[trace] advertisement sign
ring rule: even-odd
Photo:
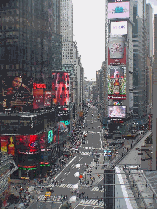
[[[15,77],[6,76],[2,81],[2,88],[3,104],[3,108],[8,108],[17,109],[20,111],[27,111],[31,109],[32,109],[33,99],[32,93],[33,85],[32,78],[23,76]]]
[[[49,131],[48,132],[48,143],[51,143],[53,140],[53,131],[51,130]]]
[[[39,146],[41,151],[46,149],[47,148],[46,137],[46,133],[45,132],[39,135]]]
[[[69,74],[65,72],[55,72],[53,73],[52,74],[52,103],[55,105],[64,106],[68,106],[69,104]],[[67,108],[63,108],[62,110],[67,110]]]
[[[129,2],[117,2],[113,3],[108,3],[108,19],[123,18],[129,18]]]
[[[109,69],[110,73],[110,77],[111,79],[114,78],[124,78],[124,68],[121,66],[110,66]]]
[[[111,35],[123,35],[127,34],[127,21],[121,21],[117,22],[111,22]]]
[[[121,2],[129,2],[131,0],[108,0],[108,3]]]
[[[8,136],[0,136],[1,150],[2,153],[7,153],[8,151],[7,147],[8,145]]]
[[[70,121],[68,120],[66,121],[60,121],[60,122],[65,124],[66,126],[69,125],[70,125]]]
[[[125,118],[126,116],[126,106],[108,106],[108,117],[111,118]]]
[[[33,109],[39,109],[44,108],[44,90],[42,89],[33,89]]]
[[[39,152],[39,146],[38,135],[19,135],[21,136],[16,136],[16,145],[18,153],[29,154],[34,154]]]
[[[109,40],[109,47],[110,55],[110,59],[123,59],[124,55],[125,40],[124,37],[120,37],[118,36],[116,37],[111,37]]]
[[[9,136],[8,141],[9,139],[8,148],[8,154],[10,154],[14,156],[15,154],[15,149],[14,140],[14,136]]]
[[[44,107],[51,107],[51,101],[52,99],[51,96],[52,98],[51,91],[45,91],[44,94]]]
[[[110,51],[108,47],[108,65],[126,65],[126,47],[124,47],[124,49],[123,58],[117,59],[119,58],[110,58]]]
[[[125,100],[126,98],[126,67],[124,66],[109,66],[108,69],[108,99],[119,100]],[[116,87],[117,89],[117,94],[116,91]],[[116,83],[117,81],[117,85]]]

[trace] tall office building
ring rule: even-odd
[[[146,64],[147,58],[147,37],[146,28],[147,30],[146,23],[146,1],[137,0],[133,0],[133,21],[135,25],[134,24],[132,33],[133,43],[133,93],[134,97],[133,104],[134,102],[133,109],[133,121],[137,123],[138,123],[138,127],[143,129],[147,124],[148,119],[147,114],[147,94],[146,87],[147,71],[146,73],[147,66],[147,62]]]
[[[2,152],[12,155],[18,167],[18,174],[19,178],[27,176],[34,177],[47,168],[52,160],[56,158],[57,154],[60,149],[59,143],[62,138],[55,129],[55,110],[52,105],[52,71],[61,68],[61,46],[60,23],[60,0],[12,0],[4,1],[6,0],[0,2],[0,40],[1,44],[0,49],[0,81],[1,112],[0,119],[0,147]],[[54,140],[52,136],[58,136],[58,141]]]
[[[146,4],[146,23],[147,39],[147,53],[148,57],[152,57],[153,55],[153,23],[152,25],[153,21],[153,10],[151,4]]]
[[[153,88],[152,105],[153,103],[152,110],[153,117],[152,126],[152,134],[153,132],[152,140],[153,144],[152,163],[152,170],[157,170],[157,14],[154,14],[154,54],[153,71],[152,79],[153,83]]]
[[[115,130],[122,131],[122,133],[127,133],[130,129],[129,125],[132,118],[133,110],[133,51],[132,36],[133,16],[133,12],[132,1],[126,0],[121,1],[117,0],[115,1],[111,0],[107,0],[105,6],[106,7],[105,11],[105,65],[104,69],[106,88],[104,95],[104,103],[106,103],[108,97],[108,106],[105,110],[106,123],[109,130],[111,133]]]
[[[61,0],[61,25],[62,45],[62,69],[70,72],[71,76],[70,77],[71,82],[70,89],[71,98],[72,106],[74,106],[78,109],[76,109],[76,113],[80,113],[82,110],[82,103],[83,99],[82,95],[83,89],[83,69],[80,56],[78,52],[77,43],[73,41],[73,7],[72,0]]]

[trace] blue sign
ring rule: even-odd
[[[48,133],[48,143],[51,143],[53,140],[53,131],[51,129]]]
[[[115,8],[115,13],[123,13],[123,7],[119,7],[119,6]]]
[[[69,125],[70,123],[70,121],[61,121],[59,122],[66,124],[64,125]]]

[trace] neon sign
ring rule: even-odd
[[[53,131],[51,129],[48,133],[48,143],[51,143],[53,140]]]
[[[70,121],[61,121],[59,122],[66,124],[64,125],[69,125],[70,123]]]
[[[46,89],[46,84],[41,84],[33,83],[33,89]]]

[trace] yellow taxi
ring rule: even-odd
[[[51,192],[46,192],[45,195],[45,197],[50,197],[51,196]]]

